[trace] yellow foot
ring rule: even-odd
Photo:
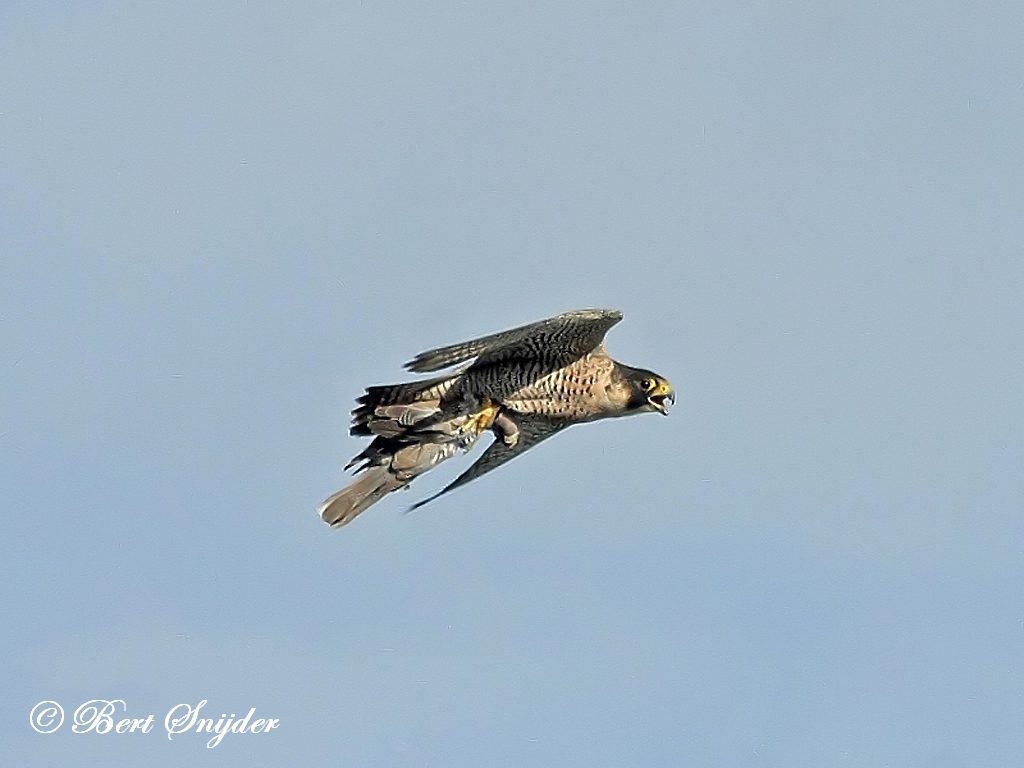
[[[472,432],[480,434],[491,427],[501,407],[493,403],[490,399],[485,397],[481,409],[468,417],[461,427],[461,431],[465,433]]]

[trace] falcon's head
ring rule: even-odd
[[[667,416],[669,412],[669,403],[675,404],[675,393],[668,380],[648,370],[638,369],[632,369],[627,378],[632,391],[628,406],[630,412],[657,411]]]

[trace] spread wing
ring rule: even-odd
[[[622,319],[622,313],[616,310],[591,310],[567,312],[549,319],[468,341],[423,352],[404,366],[412,372],[428,372],[437,371],[473,358],[478,358],[476,364],[487,364],[512,359],[535,359],[544,355],[564,358],[566,364],[585,355],[600,345],[609,329]]]
[[[494,441],[474,464],[439,492],[411,506],[409,511],[416,509],[461,486],[495,469],[560,431],[573,423],[563,419],[552,419],[536,416],[519,416],[517,420],[519,438],[515,446],[510,447],[499,438]]]

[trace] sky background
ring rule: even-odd
[[[69,2],[10,0],[0,5],[0,597],[0,762],[9,765],[659,766],[990,766],[1019,764],[1024,735],[1024,7],[1019,3],[603,3]],[[347,436],[348,412],[365,385],[405,379],[401,364],[419,351],[590,305],[625,311],[607,341],[613,357],[666,375],[680,394],[675,412],[574,428],[483,479],[409,516],[402,512],[461,471],[471,459],[454,460],[336,532],[318,520],[317,504],[347,481],[340,468],[363,444]],[[194,733],[167,740],[161,721],[172,706],[209,700],[205,713],[280,718],[270,735],[230,735],[213,751]],[[151,734],[72,735],[70,718],[79,703],[123,698],[130,717],[156,716]],[[28,713],[41,699],[61,702],[69,720],[51,736],[32,731]]]

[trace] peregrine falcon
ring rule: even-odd
[[[627,366],[610,359],[602,342],[608,330],[623,318],[620,311],[588,309],[570,312],[520,327],[422,353],[404,366],[414,373],[430,373],[464,364],[448,373],[415,382],[369,387],[352,410],[351,436],[373,436],[373,441],[344,468],[356,466],[357,480],[324,501],[319,510],[323,521],[340,528],[387,494],[409,485],[412,480],[462,450],[468,451],[485,431],[493,432],[495,439],[477,461],[441,491],[411,507],[422,505],[493,470],[568,426],[605,418],[652,412],[668,413],[668,405],[676,400],[669,381],[651,371]]]

